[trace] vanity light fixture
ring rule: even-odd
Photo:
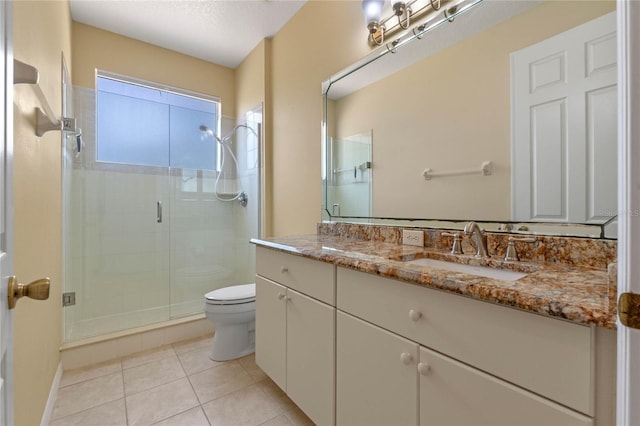
[[[455,16],[482,0],[413,0],[405,1],[392,0],[391,13],[383,19],[382,15],[385,10],[387,0],[362,0],[362,6],[367,28],[369,32],[368,41],[371,46],[380,46],[384,44],[385,40],[409,28],[411,23],[424,19],[423,23],[413,29],[409,38],[421,38],[424,33],[445,21],[452,22]],[[407,33],[401,34],[389,44],[391,51],[406,38]],[[471,3],[468,7],[465,3]]]

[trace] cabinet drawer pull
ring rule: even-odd
[[[286,266],[282,266],[280,269],[281,273],[284,274],[288,272],[288,268]]]
[[[406,365],[408,365],[412,363],[413,359],[413,357],[408,353],[402,353],[400,356],[401,362]]]
[[[409,313],[409,317],[413,322],[417,321],[422,318],[422,313],[418,311],[411,309],[410,309]]]
[[[424,375],[428,375],[430,371],[430,367],[429,364],[421,362],[417,364],[417,369],[420,374],[424,376]]]

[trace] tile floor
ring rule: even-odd
[[[253,355],[229,362],[217,362],[209,360],[208,355],[211,338],[207,337],[175,344],[82,369],[65,371],[62,377],[50,426],[73,425],[174,425],[178,426],[215,425],[313,425],[305,415],[255,364]]]

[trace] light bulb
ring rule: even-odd
[[[384,6],[385,0],[362,0],[362,6],[365,17],[365,21],[368,26],[373,23],[379,23],[381,19],[382,14],[382,10]]]

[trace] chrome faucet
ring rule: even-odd
[[[476,222],[472,221],[466,224],[464,230],[465,235],[471,235],[471,238],[476,249],[475,257],[488,257],[487,248],[487,241],[486,236],[480,228]]]

